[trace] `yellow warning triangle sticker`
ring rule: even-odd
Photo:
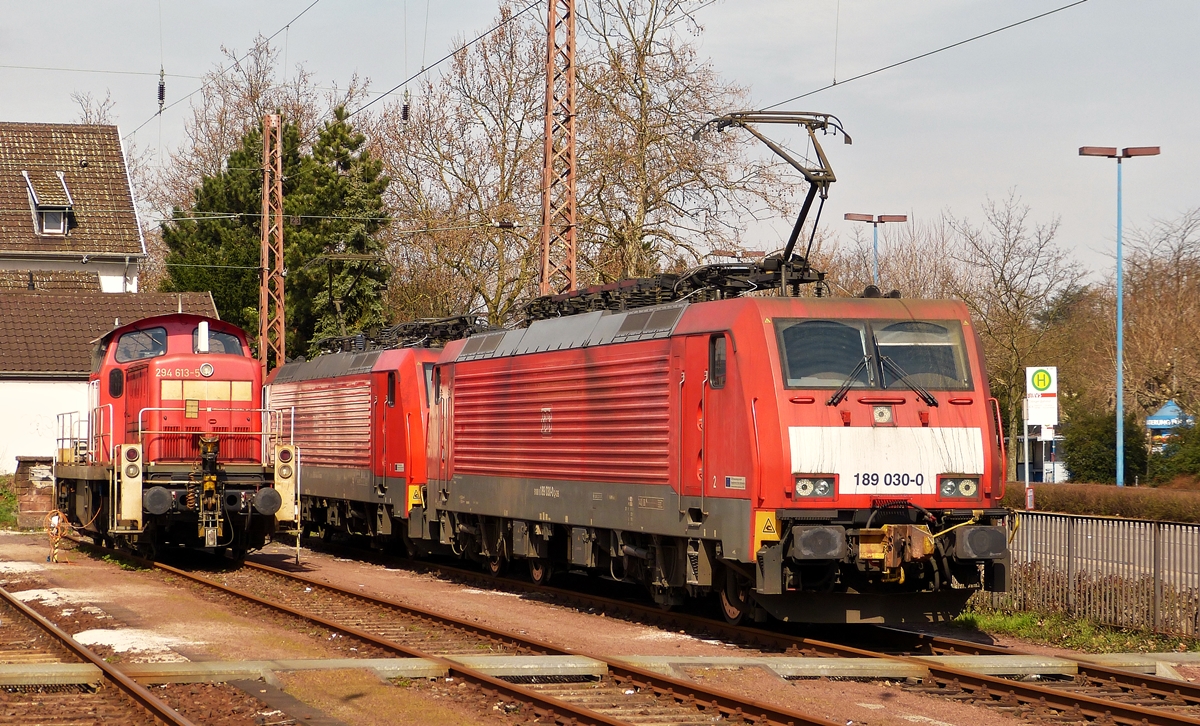
[[[777,534],[775,527],[773,517],[769,517],[764,520],[764,523],[761,531],[764,534]]]

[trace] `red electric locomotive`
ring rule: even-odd
[[[250,356],[244,332],[229,323],[188,314],[169,314],[145,319],[119,327],[99,339],[93,353],[89,414],[62,414],[55,472],[56,503],[72,522],[95,539],[130,546],[151,557],[162,545],[230,549],[236,558],[263,545],[275,527],[277,515],[291,519],[292,507],[281,509],[282,502],[294,499],[295,449],[272,436],[272,421],[262,403],[262,374],[259,362]]]
[[[306,533],[317,529],[326,539],[334,533],[368,537],[378,544],[408,534],[402,526],[412,505],[420,505],[427,476],[425,463],[426,431],[433,367],[441,349],[437,346],[449,339],[488,329],[470,315],[441,320],[406,323],[387,330],[369,341],[363,336],[320,341],[325,348],[337,350],[308,361],[301,357],[273,371],[268,380],[268,404],[280,422],[282,437],[295,443],[304,458],[300,494],[300,520]]]
[[[750,112],[715,119],[716,128],[745,127],[758,123],[796,123],[806,127],[819,163],[809,167],[776,148],[811,184],[786,249],[753,262],[706,265],[689,271],[539,298],[526,307],[531,323],[514,331],[461,327],[436,339],[417,325],[409,339],[388,330],[383,340],[344,339],[339,353],[282,367],[270,387],[270,400],[305,450],[301,500],[304,526],[371,536],[401,538],[416,551],[439,550],[472,558],[498,573],[508,561],[526,559],[533,579],[541,583],[558,567],[644,584],[665,607],[689,597],[716,594],[728,619],[773,617],[814,622],[906,622],[953,617],[973,591],[1005,587],[1007,552],[1002,496],[1003,444],[980,345],[964,305],[953,301],[909,301],[870,290],[861,299],[824,299],[823,275],[793,251],[813,202],[835,179],[814,132],[841,132],[836,118],[818,114]],[[802,285],[816,285],[817,297],[799,297]],[[445,344],[443,351],[401,348]]]
[[[646,585],[662,605],[716,591],[731,621],[750,613],[811,622],[896,622],[952,617],[978,587],[1003,587],[1007,541],[1003,525],[1001,440],[980,347],[964,304],[953,301],[747,297],[696,303],[683,302],[620,312],[600,311],[538,321],[524,329],[484,334],[448,344],[434,372],[435,396],[429,434],[430,480],[422,508],[413,508],[410,528],[496,567],[506,558],[527,558],[535,581],[557,567],[584,569]]]

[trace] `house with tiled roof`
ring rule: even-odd
[[[104,125],[22,123],[0,122],[0,289],[62,290],[87,289],[113,293],[138,291],[138,265],[147,257],[124,152],[117,126]]]
[[[0,412],[0,474],[14,471],[18,457],[52,456],[58,434],[58,413],[87,411],[94,342],[116,326],[153,316],[178,312],[218,317],[211,293],[105,293],[98,290],[61,289],[0,291]]]

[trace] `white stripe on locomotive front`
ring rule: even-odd
[[[937,475],[947,473],[982,476],[984,464],[984,440],[981,428],[965,427],[794,427],[789,427],[792,468],[794,474],[838,474],[840,494],[930,494],[937,493]],[[921,485],[884,485],[883,479],[886,474],[912,476],[919,473],[923,478]],[[862,474],[879,474],[879,485],[861,485]],[[856,485],[856,474],[860,475],[860,483]]]

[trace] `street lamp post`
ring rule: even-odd
[[[1154,156],[1160,154],[1160,147],[1127,147],[1118,152],[1117,147],[1086,147],[1079,147],[1079,155],[1112,158],[1117,159],[1117,170],[1116,299],[1116,485],[1123,488],[1125,479],[1124,464],[1124,417],[1123,364],[1123,252],[1122,229],[1122,159],[1143,156]]]
[[[878,263],[878,225],[883,223],[907,221],[907,215],[883,215],[873,216],[869,214],[846,213],[843,218],[848,221],[858,221],[872,223],[873,229],[873,281],[875,286],[879,287],[880,283]]]

